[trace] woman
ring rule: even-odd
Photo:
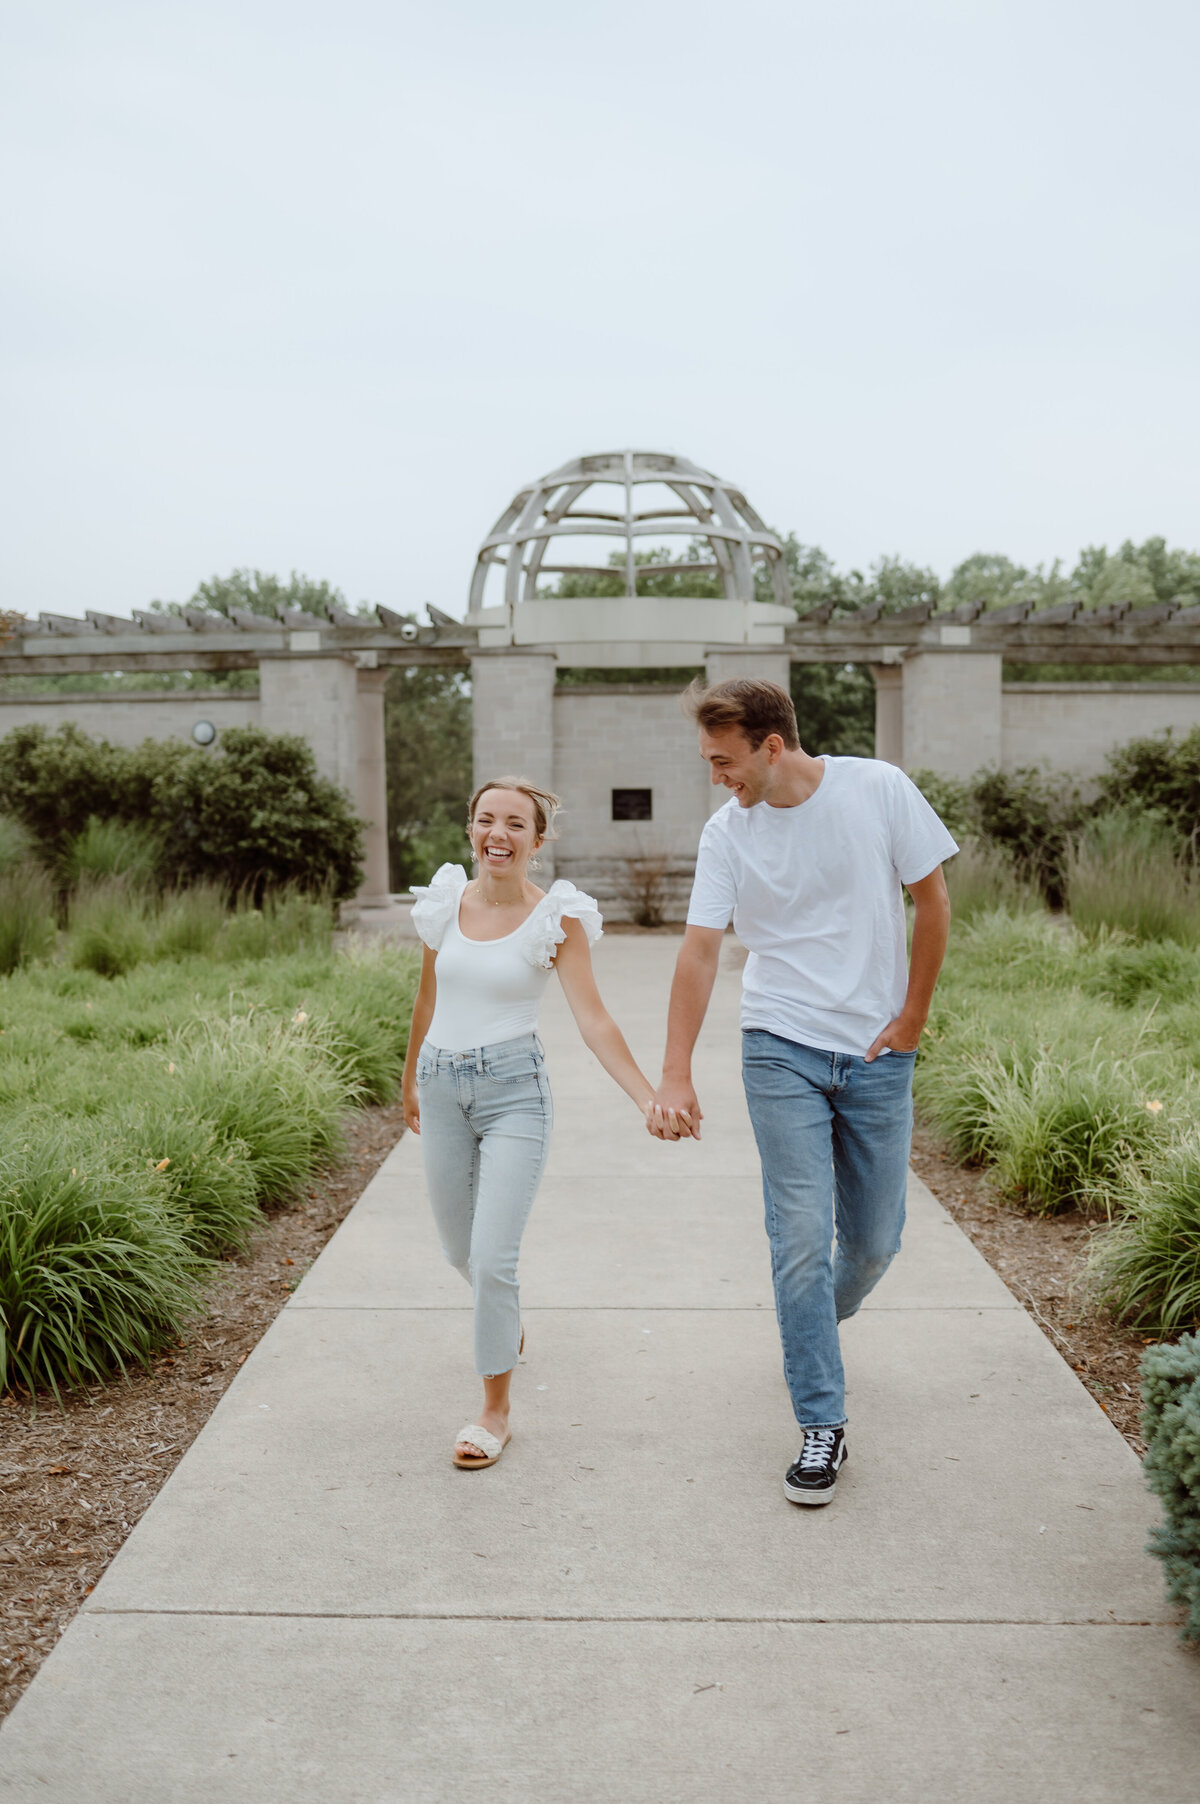
[[[552,1101],[536,1026],[540,1001],[552,971],[556,970],[583,1040],[645,1115],[653,1100],[653,1087],[641,1072],[595,988],[589,947],[603,932],[596,901],[563,880],[544,892],[527,878],[530,861],[551,833],[558,798],[521,779],[504,777],[482,784],[469,804],[468,830],[478,875],[470,882],[461,866],[443,864],[427,888],[417,888],[412,921],[425,945],[403,1079],[405,1123],[422,1138],[428,1189],[445,1256],[474,1288],[476,1369],[483,1378],[484,1402],[477,1421],[464,1426],[454,1447],[453,1462],[464,1469],[494,1465],[509,1440],[509,1389],[523,1337],[520,1323],[517,1263],[521,1237],[544,1167],[552,1122]]]

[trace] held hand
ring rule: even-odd
[[[876,1038],[864,1056],[865,1062],[873,1062],[885,1047],[910,1054],[917,1049],[924,1022],[917,1024],[905,1019],[902,1014],[889,1023]]]
[[[402,1095],[405,1125],[415,1134],[420,1135],[420,1116],[418,1094],[415,1086],[403,1088]]]
[[[676,1081],[662,1083],[647,1111],[647,1127],[652,1136],[665,1140],[675,1141],[689,1137],[699,1140],[701,1136],[702,1111],[691,1083]]]

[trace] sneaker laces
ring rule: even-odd
[[[836,1430],[829,1428],[806,1430],[799,1460],[800,1471],[822,1471],[829,1463],[835,1447]]]

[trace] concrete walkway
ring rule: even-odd
[[[528,1232],[522,1277],[528,1347],[516,1384],[515,1439],[495,1470],[462,1474],[449,1464],[453,1434],[475,1407],[467,1291],[440,1260],[423,1196],[418,1143],[404,1138],[240,1375],[0,1734],[0,1799],[110,1804],[389,1804],[499,1796],[532,1801],[927,1801],[1188,1804],[1200,1797],[1200,1662],[1179,1649],[1157,1566],[1141,1551],[1154,1513],[1133,1455],[1058,1355],[963,1235],[914,1179],[906,1251],[844,1337],[851,1391],[851,1459],[829,1510],[790,1507],[779,1484],[795,1445],[774,1323],[754,1149],[736,1077],[737,970],[723,969],[697,1075],[707,1118],[703,1145],[660,1146],[581,1049],[556,990],[544,1024],[559,1117],[552,1162]],[[656,1065],[675,940],[613,936],[597,949],[602,988],[647,1068]]]

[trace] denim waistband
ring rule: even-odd
[[[544,1047],[535,1032],[474,1048],[455,1051],[435,1047],[427,1039],[421,1047],[421,1053],[430,1059],[435,1069],[454,1069],[471,1068],[483,1075],[486,1058],[501,1051],[527,1051],[544,1057]]]

